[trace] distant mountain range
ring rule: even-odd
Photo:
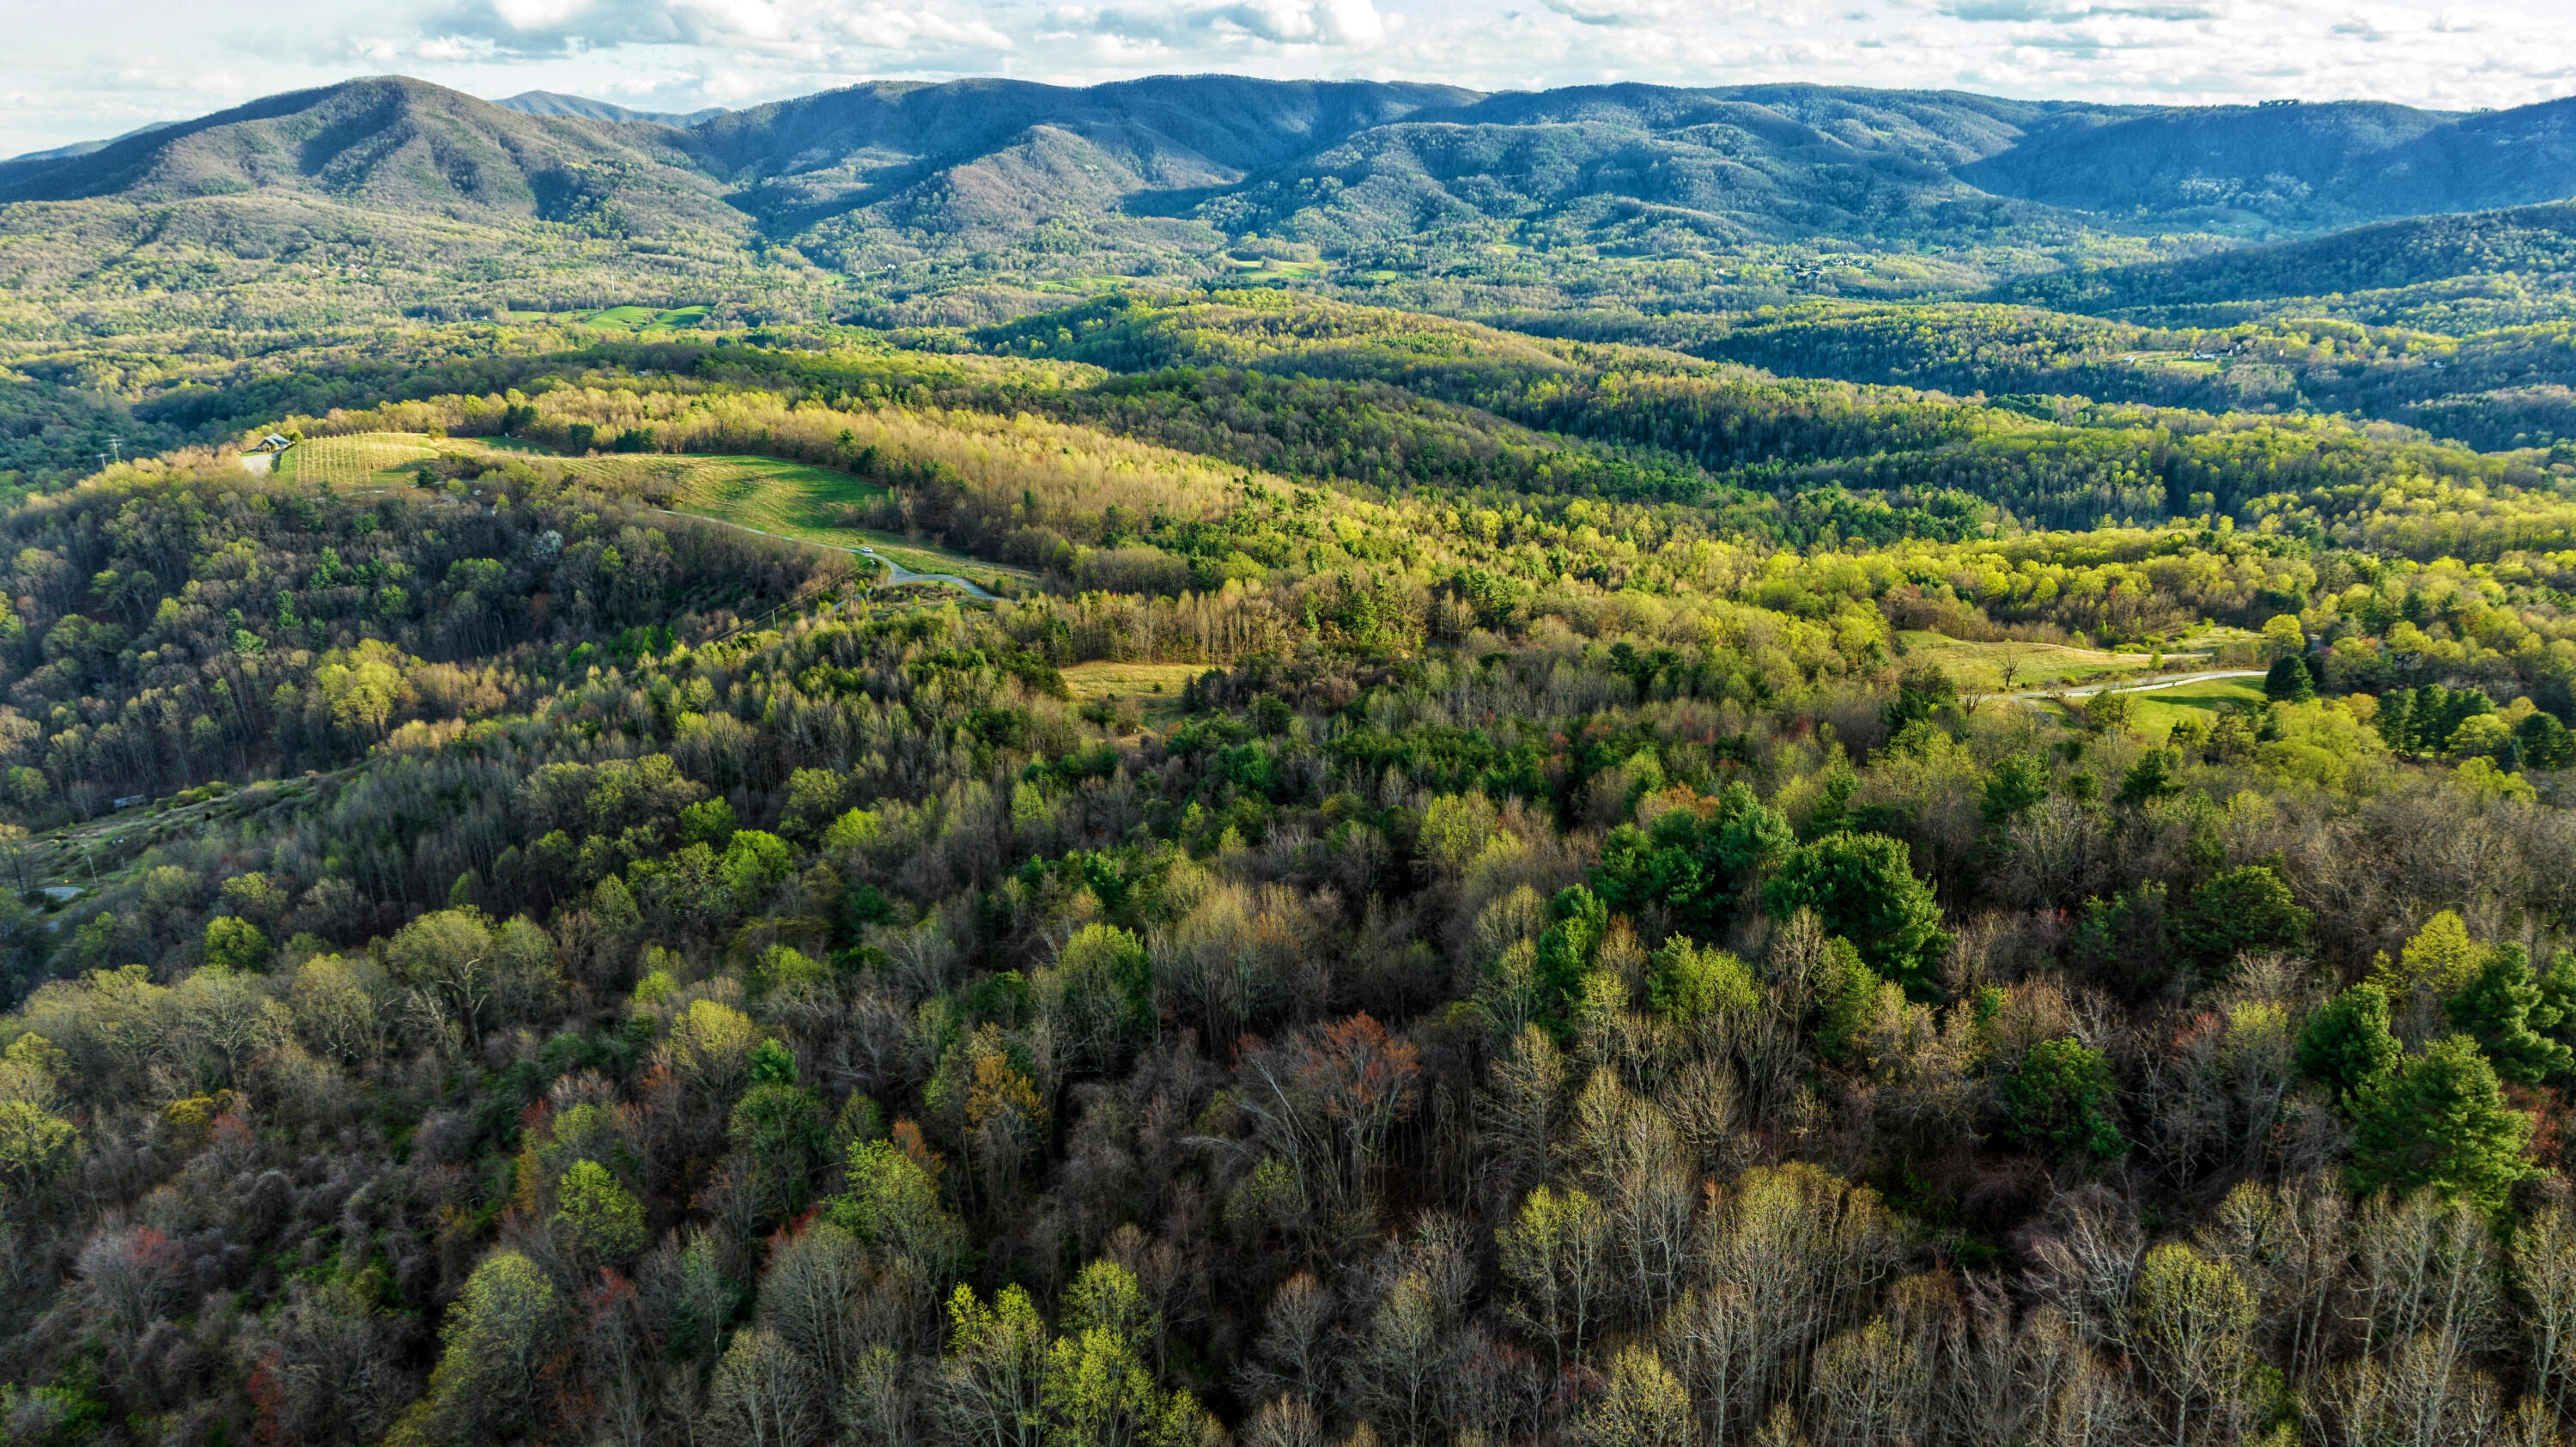
[[[171,122],[153,122],[107,139],[76,142],[58,147],[27,153],[0,161],[0,165],[18,162],[39,162],[66,159],[89,154],[126,139],[166,128]]]
[[[2335,278],[2356,285],[2445,265],[2424,249],[2473,265],[2475,226],[2405,230],[2419,218],[2490,212],[2576,198],[2576,99],[2464,116],[2370,102],[2164,109],[1797,85],[1681,88],[1623,85],[1489,95],[1442,85],[1185,76],[1071,88],[1004,80],[867,84],[738,111],[651,113],[542,91],[489,102],[412,79],[376,78],[284,95],[100,143],[0,161],[0,201],[214,207],[243,256],[292,243],[297,204],[478,226],[549,222],[639,243],[682,234],[854,277],[905,274],[916,289],[984,278],[1211,276],[1262,266],[1329,265],[1352,275],[1474,275],[1479,285],[1579,287],[1579,266],[1692,262],[1704,287],[1736,262],[1819,273],[1843,250],[1844,284],[1875,296],[1993,293],[2078,308],[2198,305]],[[2317,253],[2242,249],[2385,223],[2400,229]],[[477,246],[440,243],[440,265],[469,276]]]
[[[724,107],[711,107],[687,113],[642,111],[588,98],[545,91],[528,91],[492,102],[497,106],[525,114],[545,116],[562,116],[622,122],[640,122],[690,127],[727,113]]]

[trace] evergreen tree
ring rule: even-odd
[[[2070,1036],[2038,1042],[2027,1050],[2014,1073],[2003,1082],[2002,1095],[2017,1134],[2060,1155],[2080,1149],[2102,1160],[2116,1159],[2127,1146],[2109,1111],[2116,1092],[2106,1056]]]
[[[2313,701],[2316,696],[2314,680],[2302,658],[2293,655],[2279,658],[2271,664],[2265,676],[2264,689],[2266,697],[2274,702],[2303,703]]]
[[[2506,1103],[2497,1074],[2468,1035],[2453,1035],[2363,1085],[2354,1095],[2353,1187],[2362,1191],[2424,1187],[2492,1209],[2499,1208],[2513,1185],[2534,1172],[2525,1155],[2535,1126],[2529,1116]]]
[[[2326,1083],[2342,1100],[2395,1067],[2404,1053],[2390,1028],[2390,1003],[2386,991],[2378,983],[2365,981],[2338,994],[2311,1014],[2303,1029],[2297,1046],[2296,1065],[2301,1075]]]
[[[2561,1023],[2561,1007],[2548,999],[2521,946],[2508,945],[2487,951],[2485,963],[2460,992],[2445,1003],[2452,1025],[2476,1038],[2501,1077],[2525,1084],[2537,1084],[2576,1065],[2576,1050],[2540,1032]]]
[[[1801,908],[1813,909],[1826,929],[1851,941],[1872,967],[1916,991],[1930,988],[1933,969],[1951,941],[1940,927],[1940,912],[1930,887],[1912,873],[1905,844],[1878,834],[1835,833],[1793,851],[1764,892],[1765,909],[1783,920]]]
[[[2314,917],[2297,904],[2286,883],[2267,865],[2245,865],[2222,873],[2196,889],[2175,921],[2176,934],[2186,949],[2208,968],[2219,968],[2243,951],[2293,949],[2306,937]]]

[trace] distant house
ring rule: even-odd
[[[271,432],[261,439],[252,450],[262,452],[275,452],[282,451],[292,445],[291,440],[275,432]]]

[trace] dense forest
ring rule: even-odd
[[[554,337],[205,390],[188,425],[239,434],[107,465],[0,513],[0,851],[20,892],[0,902],[0,1423],[25,1443],[1179,1444],[2560,1442],[2576,1403],[2576,1210],[2562,1169],[2575,1067],[2576,463],[2546,447],[2479,453],[2380,425],[2115,399],[2045,407],[1882,382],[1799,381],[1631,339],[1560,338],[1254,290],[1119,295],[973,332],[748,334],[637,344]],[[836,529],[994,561],[997,598],[883,579],[860,559],[671,513],[689,458],[772,458],[838,481]],[[334,482],[304,451],[394,436],[412,458]],[[2180,686],[2049,696],[2059,666]],[[273,429],[296,444],[266,473],[235,454]]]

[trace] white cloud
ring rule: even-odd
[[[422,29],[432,35],[482,42],[505,54],[541,56],[633,46],[682,46],[761,53],[792,52],[836,39],[898,49],[925,40],[990,44],[1002,38],[999,31],[974,21],[958,21],[936,11],[878,4],[853,8],[810,0],[465,0],[422,17]]]
[[[1683,14],[1682,0],[1545,0],[1547,8],[1583,24],[1605,26],[1653,26],[1668,23]]]
[[[1238,48],[1247,43],[1270,46],[1345,48],[1374,46],[1386,39],[1386,25],[1371,0],[1200,0],[1196,3],[1149,3],[1061,9],[1051,18],[1061,29],[1182,50],[1198,45]]]

